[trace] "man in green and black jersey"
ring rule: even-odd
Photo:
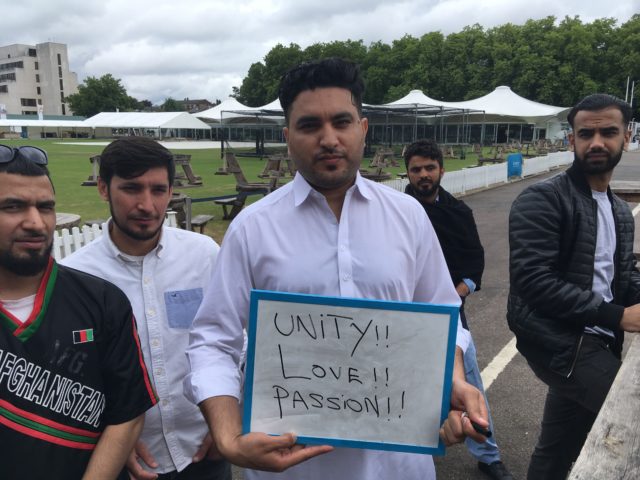
[[[140,432],[144,412],[157,402],[142,356],[131,308],[125,294],[108,282],[57,264],[50,256],[56,219],[54,190],[48,175],[46,153],[34,147],[13,148],[0,144],[0,458],[0,479],[109,479],[117,476]]]

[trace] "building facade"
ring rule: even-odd
[[[192,99],[186,98],[183,100],[177,100],[176,103],[181,106],[184,111],[191,113],[196,113],[204,111],[211,108],[216,105],[205,99]]]
[[[63,115],[67,116],[73,114],[66,102],[66,97],[78,92],[78,82],[76,73],[70,71],[66,44],[48,42],[35,45],[14,44],[0,47],[0,113],[31,115]]]

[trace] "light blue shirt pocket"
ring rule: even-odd
[[[203,298],[203,288],[196,288],[187,290],[169,291],[164,293],[165,304],[166,308],[169,327],[174,328],[180,328],[187,329],[191,327],[194,318]]]

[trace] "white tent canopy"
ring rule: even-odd
[[[447,102],[436,100],[429,97],[420,90],[412,90],[405,96],[395,101],[388,103],[382,106],[393,108],[405,108],[413,106],[416,108],[423,106],[448,107]],[[458,109],[463,107],[454,107]]]
[[[223,118],[223,112],[225,112],[224,117],[226,118],[233,117],[238,117],[240,118],[248,116],[238,112],[247,111],[251,111],[256,110],[241,103],[233,97],[228,97],[228,98],[213,108],[194,114],[199,118],[221,122]],[[227,112],[233,112],[232,114],[226,113]]]
[[[276,98],[276,99],[269,103],[260,107],[257,107],[256,110],[263,110],[283,113],[283,111],[279,98]]]
[[[106,128],[136,128],[159,129],[210,130],[210,126],[200,120],[194,116],[186,112],[103,112],[85,120],[83,125],[93,128],[101,127]]]
[[[379,106],[394,109],[437,107],[464,110],[470,113],[483,113],[489,118],[506,117],[510,120],[517,120],[535,124],[558,118],[564,121],[569,108],[547,105],[529,100],[516,94],[507,86],[499,86],[492,92],[484,96],[471,100],[455,102],[450,102],[433,99],[425,94],[420,90],[413,90],[403,97],[395,101]]]
[[[443,102],[446,106],[478,110],[483,110],[488,115],[502,116],[519,118],[526,123],[533,123],[537,124],[552,119],[556,119],[564,120],[570,108],[553,106],[540,103],[529,100],[516,94],[507,86],[498,86],[494,91],[484,96],[471,100],[459,102]]]

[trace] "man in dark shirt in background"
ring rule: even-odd
[[[480,289],[482,275],[484,268],[484,253],[471,209],[463,202],[455,198],[440,185],[444,172],[442,151],[436,143],[430,140],[420,140],[410,145],[405,149],[404,156],[409,182],[404,192],[418,200],[423,206],[433,226],[438,238],[454,285],[461,298],[460,316],[464,328],[468,329],[464,308],[465,297]],[[465,442],[469,451],[478,461],[478,468],[493,479],[513,479],[502,462],[495,439],[491,437],[481,444],[468,438]],[[464,356],[465,373],[468,382],[475,386],[485,394],[477,361],[475,345],[472,340]],[[493,432],[493,424],[489,416],[490,428]]]

